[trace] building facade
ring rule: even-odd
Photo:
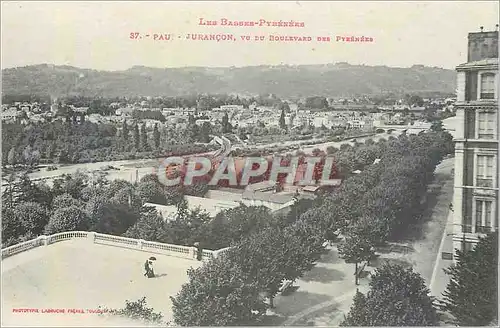
[[[486,32],[481,32],[468,34],[468,62],[456,67],[457,75],[457,94],[456,111],[457,119],[460,123],[455,132],[455,172],[453,206],[454,224],[453,244],[455,249],[471,249],[480,237],[491,231],[498,231],[499,224],[498,151],[499,133],[498,124],[499,120],[498,103],[498,31]]]

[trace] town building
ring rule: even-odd
[[[218,199],[217,200],[201,197],[191,196],[185,195],[184,198],[186,200],[188,209],[191,210],[199,210],[207,213],[210,217],[214,217],[220,212],[224,210],[234,208],[240,206],[240,203],[235,201],[222,200]],[[173,205],[163,205],[152,203],[145,203],[145,206],[150,206],[156,208],[159,213],[163,218],[164,220],[168,221],[175,220],[175,216],[178,210],[177,206]]]
[[[457,101],[455,105],[458,124],[455,133],[455,173],[453,202],[454,228],[453,244],[455,249],[471,249],[481,236],[488,232],[498,230],[499,203],[498,174],[498,145],[499,139],[498,122],[498,31],[483,32],[481,27],[481,32],[469,33],[468,38],[468,57],[467,62],[456,67],[457,75]]]
[[[220,106],[220,111],[226,111],[230,112],[235,111],[239,111],[243,110],[243,106],[241,105],[224,105]]]
[[[19,118],[22,116],[22,112],[20,111],[15,107],[2,111],[2,121],[7,122],[14,122]]]

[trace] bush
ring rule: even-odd
[[[49,166],[47,167],[47,171],[53,171],[58,169],[58,167],[54,165]]]
[[[125,308],[120,309],[116,310],[115,309],[109,310],[105,308],[102,312],[118,316],[130,318],[136,320],[140,320],[149,323],[157,324],[168,325],[168,323],[163,322],[163,315],[159,312],[154,312],[153,308],[147,308],[146,296],[136,301],[125,300],[126,305]]]
[[[45,233],[48,234],[58,233],[59,232],[87,230],[89,227],[89,221],[86,213],[77,206],[73,205],[69,207],[61,208],[57,209],[51,217],[45,229]]]

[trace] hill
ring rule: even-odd
[[[378,94],[382,92],[410,93],[421,92],[434,92],[451,93],[455,92],[456,74],[453,70],[415,65],[410,68],[399,68],[383,66],[350,65],[345,63],[323,65],[275,66],[259,66],[220,68],[188,67],[184,68],[153,68],[136,66],[124,71],[101,71],[65,66],[59,66],[43,64],[2,70],[3,79],[2,83],[3,93],[11,95],[28,94],[61,96],[72,95],[114,97],[121,96],[171,96],[198,93],[232,93],[254,95],[271,93],[283,97],[298,97],[315,95],[330,96],[345,96],[357,94]]]

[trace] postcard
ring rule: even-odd
[[[2,1],[2,109],[1,322],[4,327],[241,326],[498,326],[499,133],[498,2],[490,1],[197,1]]]

